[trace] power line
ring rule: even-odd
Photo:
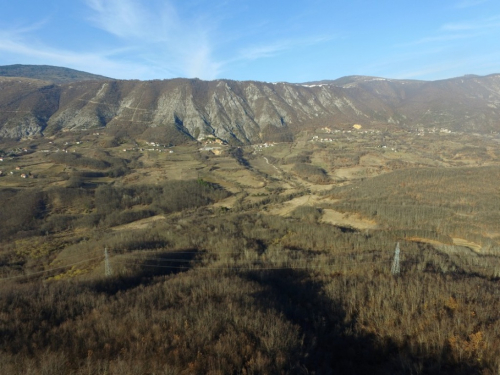
[[[284,260],[283,263],[287,263],[291,265],[290,267],[281,267],[281,269],[297,268],[301,266],[293,266],[295,265],[310,264],[304,268],[327,267],[342,267],[351,265],[385,263],[390,263],[391,259],[384,259],[361,261],[342,262],[341,264],[327,262],[338,259],[334,257],[333,258],[327,259],[325,263],[320,265],[311,264],[322,260],[317,259],[305,260]],[[113,262],[129,264],[135,260],[140,261],[162,262],[169,263],[181,262],[196,263],[202,263],[206,261],[206,259],[195,259],[191,260],[181,259],[155,258],[127,257],[119,257],[118,259],[114,258]],[[193,267],[189,266],[149,264],[140,264],[134,263],[137,265],[147,267],[174,268],[185,269],[228,269],[228,267],[217,267],[197,266]],[[460,268],[469,267],[475,268],[492,269],[500,268],[500,265],[496,266],[495,265],[485,266],[463,264],[465,265],[455,265]],[[410,259],[401,261],[400,258],[398,262],[399,273],[400,271],[401,262],[406,265],[424,263],[423,261]],[[264,262],[260,261],[256,265],[264,265]],[[394,263],[393,261],[393,267],[391,267],[391,272],[393,271]],[[266,261],[267,265],[273,262]],[[230,269],[233,266],[229,266]],[[236,266],[237,269],[240,266]]]
[[[136,251],[115,254],[116,257],[125,258],[131,258],[143,260],[174,261],[184,262],[203,261],[207,259],[193,259],[169,258],[169,256],[178,255],[194,255],[215,256],[222,255],[245,256],[245,251],[203,251],[179,251],[157,252],[136,250]],[[312,257],[324,257],[336,259],[344,258],[348,257],[354,259],[358,257],[375,256],[386,256],[389,254],[384,250],[370,250],[355,251],[341,252],[317,251],[311,251],[309,255]],[[310,250],[284,249],[282,254],[292,256],[296,253],[303,252],[305,256]],[[416,249],[406,249],[405,254],[411,253],[412,256],[424,256],[425,254],[422,250]],[[480,260],[485,258],[477,255],[461,254],[458,257],[466,257],[469,259]],[[448,253],[437,250],[433,250],[433,254],[437,256],[449,255]],[[261,256],[270,254],[264,251],[260,253],[254,249],[249,251],[255,253]],[[493,257],[500,259],[497,256],[491,255]],[[472,266],[470,263],[464,265]]]
[[[102,258],[102,256],[98,256],[100,257],[91,258],[81,261],[73,263],[58,267],[35,272],[28,275],[21,275],[3,278],[0,278],[0,280],[6,280],[19,278],[26,277],[30,277],[34,275],[46,273],[55,270],[66,268],[75,265],[79,264],[93,260]]]
[[[102,255],[97,257],[91,258],[77,262],[58,267],[32,273],[28,275],[21,275],[3,278],[0,278],[0,280],[7,280],[26,277],[32,277],[30,276],[41,274],[60,269],[62,269],[89,261],[102,258]],[[263,269],[303,269],[323,267],[330,267],[335,265],[327,264],[321,265],[312,265],[301,267],[289,267],[259,268],[255,268],[256,270]],[[193,267],[185,266],[174,266],[156,265],[140,264],[141,267],[155,267],[166,268],[189,269],[193,269]],[[210,267],[202,266],[195,269],[211,269],[215,270],[238,269],[246,269],[253,270],[253,268],[243,267]],[[350,264],[375,263],[384,262],[389,262],[386,260],[377,260],[379,261],[359,262],[350,262]],[[116,263],[132,264],[126,262],[131,262],[135,259],[131,259],[127,260],[112,260]],[[173,261],[168,259],[162,259],[162,261]],[[149,260],[155,260],[154,258]],[[138,260],[143,260],[139,258]]]
[[[372,252],[380,252],[384,254],[385,250],[374,249],[358,250],[353,250],[352,247],[344,247],[340,248],[337,248],[333,250],[318,250],[300,249],[296,249],[284,248],[283,251],[290,252],[310,252],[317,256],[324,255],[330,255],[339,256],[350,255],[348,256],[357,255],[368,255]],[[209,255],[228,254],[232,254],[237,255],[244,254],[245,249],[238,252],[234,250],[222,251],[209,251],[205,250],[191,251],[179,251],[173,250],[165,251],[161,251],[153,252],[156,250],[146,250],[136,249],[129,252],[120,253],[116,253],[116,255],[135,255],[135,254],[139,255],[138,252],[142,252],[150,254],[156,254],[160,255],[167,254],[190,254]],[[340,249],[349,249],[352,251],[342,252],[333,252]],[[247,251],[251,251],[258,252],[257,250],[251,249],[247,249]],[[421,253],[421,250],[415,249],[413,251]],[[265,254],[266,250],[261,253]]]
[[[182,259],[160,258],[142,257],[140,255],[136,256],[119,256],[115,257],[113,261],[125,259],[123,260],[136,260],[147,261],[168,262],[177,262],[198,263],[202,263],[211,260],[209,259]],[[314,259],[315,260],[323,261],[327,260],[329,261],[336,260],[340,260],[340,257],[331,257],[326,259],[311,258],[307,259],[288,259],[288,261],[296,263],[309,262]],[[376,261],[390,261],[390,259],[385,260],[380,259]],[[360,262],[355,260],[349,263],[358,263]],[[247,260],[252,262],[252,258]],[[259,261],[259,259],[253,259],[255,261]]]
[[[221,252],[208,252],[204,251],[180,252],[172,251],[174,252],[162,253],[148,253],[144,254],[139,252],[117,254],[114,256],[122,259],[126,258],[130,259],[159,261],[162,262],[204,262],[210,259],[205,258],[192,259],[174,258],[169,258],[169,256],[175,255],[186,254],[211,256],[211,255],[215,256],[223,254],[225,255],[244,256],[246,255],[244,251],[238,252],[233,251]],[[355,257],[364,256],[386,255],[385,251],[381,250],[366,250],[368,251],[335,253],[321,252],[311,254],[311,258],[326,258],[335,260],[347,257],[349,257],[354,260]],[[300,250],[291,250],[292,254],[284,252],[281,254],[294,256],[293,252],[299,253]],[[269,255],[269,253],[263,252],[257,256],[264,256]],[[307,261],[309,260],[293,259],[292,257],[291,261]]]
[[[203,263],[210,259],[205,258],[193,259],[189,259],[169,258],[168,256],[184,254],[203,255],[208,256],[212,255],[215,256],[223,254],[231,254],[235,256],[243,256],[246,254],[242,251],[240,252],[230,251],[219,251],[215,252],[201,251],[174,251],[167,253],[161,253],[163,252],[143,254],[138,252],[130,253],[126,253],[118,255],[121,259],[126,258],[144,261],[169,262],[187,262],[194,263],[199,262]],[[389,255],[383,250],[373,249],[375,250],[351,251],[340,253],[325,251],[311,253],[312,256],[335,261],[349,256],[355,262],[359,263],[359,260],[354,260],[355,257],[380,256]],[[495,268],[500,268],[500,263],[498,266],[494,265],[490,265],[486,266],[477,264],[457,264],[458,267]],[[422,250],[416,249],[409,249],[404,253],[413,253],[412,256],[424,256],[425,254]],[[400,257],[398,254],[396,263],[392,263],[394,268],[390,270],[397,273],[400,261]],[[449,254],[433,249],[432,253],[436,256],[445,256]],[[460,254],[478,261],[482,259],[476,255]],[[304,250],[287,249],[292,253]],[[297,262],[302,260],[292,259],[289,261]],[[303,251],[308,253],[308,250]],[[308,260],[303,261],[308,263]],[[450,261],[454,261],[452,258]]]
[[[270,270],[302,269],[321,268],[327,268],[325,267],[342,269],[346,264],[337,265],[327,264],[316,265],[312,264],[305,266],[293,266],[291,265],[287,267],[283,266],[279,267],[259,267],[253,268],[246,266],[234,266],[216,267],[202,266],[198,267],[180,266],[154,265],[148,264],[140,264],[137,266],[146,267],[162,268],[183,269],[188,269],[203,270],[207,269],[212,270]],[[390,260],[377,261],[355,262],[351,262],[347,264],[354,265],[365,264],[386,263],[390,263]],[[116,263],[121,263],[131,265],[132,260],[115,260]],[[405,263],[417,263],[419,262],[409,261]]]
[[[98,254],[98,250],[97,252],[94,248],[93,250],[89,250],[81,253],[68,256],[63,256],[62,259],[57,259],[61,254],[62,253],[57,254],[55,259],[50,264],[55,266],[57,264],[53,264],[55,261],[60,262],[65,261],[69,259],[80,258],[83,256],[90,255],[94,255]],[[13,264],[11,264],[6,264],[6,266],[9,266]],[[84,259],[81,261],[85,261],[89,259]],[[51,255],[53,254],[48,254]],[[1,277],[0,279],[1,281]]]
[[[123,256],[119,256],[120,259],[126,258],[130,261],[136,260],[164,262],[205,262],[207,259],[195,259],[191,260],[183,259],[155,258],[140,256],[142,255],[137,253],[135,254],[127,254]],[[4,278],[0,278],[0,280],[6,280],[25,277],[29,277],[33,275],[41,274],[56,270],[65,268],[92,260],[101,258],[102,256],[95,257],[57,267],[35,272],[29,275],[21,275]],[[106,249],[104,254],[105,264],[105,272],[107,276],[111,274],[111,270],[109,256]],[[235,255],[245,254],[243,252],[239,253],[235,253],[234,251],[210,253],[212,252],[196,252],[185,252],[183,253],[211,255],[212,254],[225,254],[232,253]],[[288,263],[307,263],[309,260],[300,261],[302,260],[292,260]],[[164,266],[144,265],[141,266],[163,267],[174,268],[174,266]],[[350,262],[351,264],[358,263],[365,263],[363,262]],[[359,252],[359,254],[368,254],[365,252]],[[322,256],[327,255],[324,253],[318,254]],[[191,267],[176,267],[179,268],[193,268]],[[349,255],[353,253],[344,253],[344,255]],[[113,259],[114,263],[120,260]],[[79,256],[82,254],[80,254],[72,256],[74,257]],[[384,261],[382,259],[374,262]],[[179,254],[179,252],[175,252],[175,254]],[[335,254],[333,259],[336,259]],[[314,266],[309,265],[309,268]],[[225,267],[220,269],[226,269]]]
[[[357,261],[355,260],[338,264],[325,263],[320,265],[308,264],[319,261],[335,261],[344,256],[372,255],[382,255],[387,254],[382,250],[366,250],[362,251],[337,253],[330,253],[326,251],[313,254],[317,257],[323,257],[328,256],[327,259],[310,259],[300,260],[294,259],[283,261],[290,266],[259,268],[251,268],[247,266],[230,266],[220,267],[198,266],[197,267],[164,265],[140,264],[141,267],[171,268],[174,269],[201,269],[224,270],[267,270],[290,269],[301,269],[322,268],[326,267],[333,268],[340,268],[351,265],[383,263],[389,263],[391,259],[382,259],[367,261]],[[164,254],[158,253],[158,257],[145,256],[137,252],[133,253],[117,254],[112,261],[116,263],[131,264],[126,262],[139,261],[172,262],[180,262],[201,263],[211,259],[188,259],[168,258],[160,257]],[[65,268],[90,261],[103,258],[98,256],[69,264],[32,273],[28,275],[21,275],[3,278],[0,278],[0,281],[33,276]],[[172,251],[171,254],[189,254],[212,255],[225,254],[244,255],[244,252],[226,251],[215,252],[199,251],[188,251],[180,252]],[[466,267],[473,267],[486,269],[491,268],[498,269],[500,266],[493,265],[485,266],[466,264],[456,266],[461,268]],[[107,260],[107,267],[105,266],[105,271],[111,273],[110,259],[109,254],[106,258],[107,248],[104,256],[105,262]],[[393,274],[396,269],[400,272],[399,265],[399,254],[397,258],[397,264],[395,267],[396,253],[391,270]],[[411,260],[405,260],[403,264],[413,264],[420,263],[423,261]],[[447,254],[436,250],[434,250],[435,255]],[[263,262],[259,261],[255,266],[265,266]],[[292,251],[309,251],[307,250],[298,250],[286,249]],[[423,253],[419,250],[415,250],[419,255]],[[67,258],[80,256],[83,254],[78,254]],[[265,261],[266,263],[270,264],[273,262]],[[86,253],[90,253],[96,250],[92,250]]]
[[[56,255],[56,258],[60,256],[63,258],[58,260],[60,261],[75,258],[84,256],[89,255],[95,255],[99,253],[99,251],[95,249],[79,252],[81,253],[65,256],[66,255],[63,256],[61,255],[64,250],[64,248],[60,253]]]

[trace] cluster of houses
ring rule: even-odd
[[[446,128],[440,128],[439,131],[440,133],[444,133],[449,134],[453,133],[452,131]]]
[[[28,153],[30,151],[26,148],[18,148],[11,150],[6,153],[8,157],[9,156],[16,156],[16,155]],[[0,158],[1,159],[0,161],[3,161],[4,156]]]
[[[273,147],[278,143],[272,142],[266,142],[262,144],[258,144],[254,145],[253,146],[256,152],[257,151],[262,151],[262,149],[272,147]]]
[[[22,178],[33,178],[33,175],[30,173],[21,173],[19,176]],[[20,171],[22,169],[20,166],[16,166],[15,169],[16,171]],[[3,170],[0,170],[0,177],[3,176],[4,176],[4,174]],[[14,175],[14,171],[11,171],[7,174],[11,175]],[[3,158],[0,158],[0,161],[3,161]]]
[[[167,150],[166,150],[168,147],[157,142],[152,141],[150,142],[146,142],[147,146],[151,146],[154,148],[141,148],[137,147],[129,148],[123,148],[122,150],[123,152],[134,151],[142,151],[140,152],[149,151],[155,151],[160,153],[163,152],[167,152]],[[168,153],[172,154],[175,151],[171,150],[168,150]],[[136,146],[138,146],[137,143]],[[161,147],[163,148],[158,148]]]
[[[332,129],[328,127],[324,127],[318,130],[321,132],[329,134],[342,132],[338,129]],[[354,124],[352,127],[353,129],[358,130],[362,129],[362,125],[358,124]],[[346,131],[341,131],[344,132]],[[349,130],[348,132],[350,132]]]
[[[225,145],[227,144],[224,140],[217,138],[213,137],[209,137],[204,139],[203,138],[202,142],[204,145],[215,144],[221,145]]]
[[[362,125],[355,124],[351,127],[355,130],[348,130],[332,129],[328,127],[319,128],[319,132],[329,134],[349,134],[353,133],[358,134],[371,134],[380,133],[380,130],[366,129],[368,130],[362,130]],[[314,135],[311,140],[313,142],[332,142],[335,140],[331,138],[321,138],[317,135]]]
[[[149,145],[156,147],[165,147],[165,145],[160,145],[160,143],[155,142],[151,141],[153,142],[145,142]]]
[[[155,151],[160,153],[163,152],[167,152],[167,150],[164,150],[156,148],[127,148],[129,149],[125,148],[121,150],[124,152],[133,151],[142,151],[140,152],[149,151]],[[168,153],[172,154],[175,151],[171,150],[168,150]]]
[[[208,151],[213,153],[213,154],[218,156],[223,154],[224,153],[224,149],[219,146],[226,146],[227,142],[219,138],[213,137],[208,137],[206,138],[201,138],[197,139],[203,144],[203,147],[198,150],[203,151]]]
[[[333,142],[333,139],[331,138],[319,138],[319,136],[313,136],[312,141],[315,142],[313,141],[322,142]]]
[[[415,130],[417,130],[417,135],[419,136],[423,136],[426,132],[429,133],[436,134],[434,133],[443,134],[451,134],[455,133],[453,131],[446,128],[431,128],[427,129],[423,127],[419,127]]]

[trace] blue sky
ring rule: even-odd
[[[483,75],[500,72],[500,1],[496,0],[390,0],[352,0],[348,1],[326,0],[306,0],[285,1],[265,0],[71,0],[3,0],[0,15],[0,65],[19,64],[41,64],[63,66],[120,79],[164,79],[178,77],[196,77],[207,80],[221,78],[244,80],[302,82],[337,78],[347,75],[367,75],[383,77],[434,80],[470,74]]]

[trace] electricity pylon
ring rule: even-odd
[[[112,272],[111,267],[109,261],[109,257],[107,248],[105,248],[104,257],[105,255],[105,276],[107,277],[111,276]]]
[[[394,258],[391,270],[391,273],[394,275],[398,275],[400,272],[400,263],[399,265],[400,254],[399,241],[396,246]]]

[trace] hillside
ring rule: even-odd
[[[293,142],[230,146],[215,139],[173,145],[113,135],[110,128],[85,131],[61,131],[55,136],[1,142],[0,159],[0,374],[98,374],[121,375],[168,374],[434,374],[473,375],[496,374],[500,365],[500,226],[500,157],[498,135],[355,128],[346,131],[327,129],[297,133]],[[70,96],[57,91],[70,89],[25,79],[32,108],[44,108],[41,92],[52,91],[54,97],[66,97],[69,103],[78,103],[78,91]],[[112,83],[117,97],[128,95],[139,83]],[[400,247],[398,271],[394,271],[396,244]]]
[[[13,65],[0,66],[0,76],[7,77],[22,77],[43,80],[57,84],[61,84],[81,81],[94,80],[106,80],[111,79],[106,77],[68,68],[44,65],[28,65],[17,64]]]
[[[244,144],[266,141],[286,141],[294,139],[298,132],[326,127],[346,130],[356,124],[382,129],[405,129],[411,131],[422,129],[445,129],[451,131],[489,134],[500,129],[500,74],[485,77],[469,76],[433,82],[402,80],[355,76],[319,84],[300,84],[221,80],[211,81],[180,79],[145,81],[95,80],[56,85],[50,82],[37,80],[30,83],[27,79],[0,78],[0,110],[2,114],[0,121],[0,137],[17,139],[44,134],[54,134],[61,130],[108,129],[118,135],[154,139],[174,143],[214,136],[231,143]]]
[[[330,82],[302,84],[173,79],[161,81],[88,81],[60,84],[25,77],[0,77],[0,374],[99,374],[122,375],[165,374],[496,374],[500,365],[500,228],[499,75],[486,77],[471,76],[435,82],[406,81],[356,76]]]

